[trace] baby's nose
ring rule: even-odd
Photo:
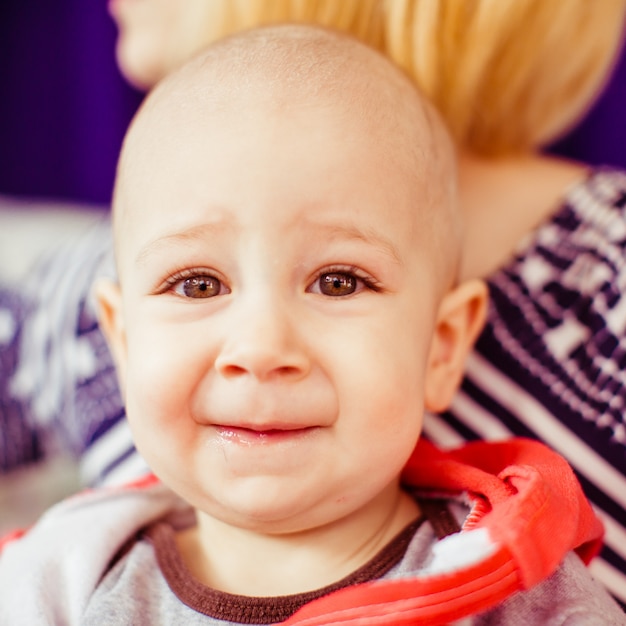
[[[215,367],[222,376],[229,378],[250,375],[260,380],[283,378],[295,380],[305,376],[310,367],[309,357],[303,343],[301,328],[282,307],[275,303],[250,308],[229,333],[215,362]]]

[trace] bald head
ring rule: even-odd
[[[372,149],[402,177],[415,195],[415,210],[419,232],[429,231],[437,255],[449,274],[455,266],[459,251],[459,219],[456,203],[456,177],[452,144],[437,114],[402,71],[377,52],[344,34],[303,25],[284,25],[247,31],[216,42],[157,86],[145,101],[126,138],[119,164],[114,200],[117,248],[127,232],[123,226],[141,202],[140,194],[133,189],[137,177],[147,180],[156,175],[155,160],[162,160],[161,169],[176,175],[176,170],[191,167],[190,160],[175,159],[196,141],[211,142],[211,129],[217,118],[231,125],[233,136],[248,131],[252,118],[261,126],[270,126],[290,116],[298,116],[304,137],[317,116],[332,112],[347,141],[369,137]]]

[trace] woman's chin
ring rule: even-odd
[[[116,47],[116,58],[118,67],[125,80],[134,88],[141,91],[147,91],[151,88],[164,77],[166,73],[163,69],[162,64],[157,62],[153,55],[143,47],[130,44],[123,35],[119,35]]]

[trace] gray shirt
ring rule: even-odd
[[[97,624],[117,625],[128,624],[138,625],[183,624],[190,626],[223,626],[227,624],[251,624],[256,625],[280,623],[304,603],[340,587],[373,578],[400,578],[418,575],[428,567],[436,537],[432,525],[427,521],[411,525],[358,572],[334,585],[312,593],[274,598],[249,598],[220,592],[201,585],[186,568],[175,546],[173,529],[163,524],[154,527],[134,543],[128,552],[117,561],[105,576],[92,597],[82,622],[86,626]],[[626,624],[626,617],[599,584],[593,580],[578,557],[572,552],[552,576],[531,590],[517,593],[495,609],[460,622],[464,626],[520,626],[539,625],[594,626]]]

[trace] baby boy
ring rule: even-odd
[[[486,287],[479,281],[456,284],[461,232],[455,185],[454,149],[437,115],[402,72],[374,51],[340,34],[303,26],[282,26],[251,31],[218,42],[158,86],[145,102],[124,142],[114,196],[114,225],[119,282],[101,282],[97,289],[102,324],[114,356],[136,445],[159,480],[119,491],[81,496],[68,505],[76,527],[102,528],[92,561],[75,602],[64,609],[84,624],[106,622],[215,624],[330,623],[379,613],[389,623],[436,623],[412,599],[433,596],[421,583],[442,585],[433,550],[441,518],[462,525],[468,512],[462,500],[434,506],[413,494],[402,474],[410,460],[440,458],[429,448],[417,448],[424,411],[445,409],[460,379],[465,356],[483,323]],[[505,624],[508,613],[494,606],[513,592],[510,584],[505,593],[488,589],[483,604],[457,604],[441,620],[498,610],[497,623]],[[377,599],[379,608],[371,608],[372,589],[397,590],[406,579],[416,582],[408,594],[413,612]],[[479,564],[501,554],[496,543],[475,529],[458,535],[475,537]],[[581,503],[590,527],[574,547],[599,537],[594,517]],[[601,601],[577,555],[571,568]],[[447,571],[447,588],[462,588]],[[558,592],[550,593],[550,605],[559,607]]]

